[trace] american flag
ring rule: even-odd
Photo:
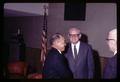
[[[46,6],[44,6],[45,11],[44,12],[44,17],[43,24],[42,35],[41,48],[41,59],[42,65],[43,67],[44,63],[47,51],[47,17],[46,10]]]

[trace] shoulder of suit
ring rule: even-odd
[[[53,48],[51,48],[48,52],[48,54],[54,54],[52,55],[56,54],[59,54],[59,51],[57,49]]]
[[[92,48],[90,44],[84,42],[80,42],[80,46],[83,46],[88,48]]]
[[[91,46],[89,44],[84,42],[80,42],[80,45]]]

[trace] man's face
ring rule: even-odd
[[[80,34],[78,30],[74,29],[70,30],[69,31],[69,36],[68,34],[70,42],[74,44],[75,44],[79,41],[80,37]]]
[[[109,47],[110,51],[115,52],[115,51],[117,47],[117,43],[114,36],[113,35],[109,33],[107,40],[107,43]]]
[[[57,48],[61,51],[64,51],[65,50],[66,42],[65,44],[65,39],[62,35],[56,42],[56,44]]]

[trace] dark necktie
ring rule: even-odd
[[[74,50],[75,60],[77,57],[77,50],[75,44],[74,46]]]

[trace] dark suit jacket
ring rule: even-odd
[[[114,56],[110,58],[108,58],[108,59],[103,72],[103,79],[113,79],[117,78],[117,55]]]
[[[93,55],[91,47],[87,44],[82,42],[80,42],[80,46],[78,54],[78,57],[76,61],[75,60],[73,56],[71,45],[72,44],[68,44],[68,49],[66,54],[65,55],[68,60],[70,67],[72,71],[73,75],[75,79],[89,79],[93,78],[94,74],[94,64]]]
[[[55,79],[68,78],[72,78],[73,76],[71,71],[68,65],[67,60],[63,54],[60,54],[58,50],[54,48],[52,48],[48,53],[44,64],[43,71],[43,78],[46,79]]]

